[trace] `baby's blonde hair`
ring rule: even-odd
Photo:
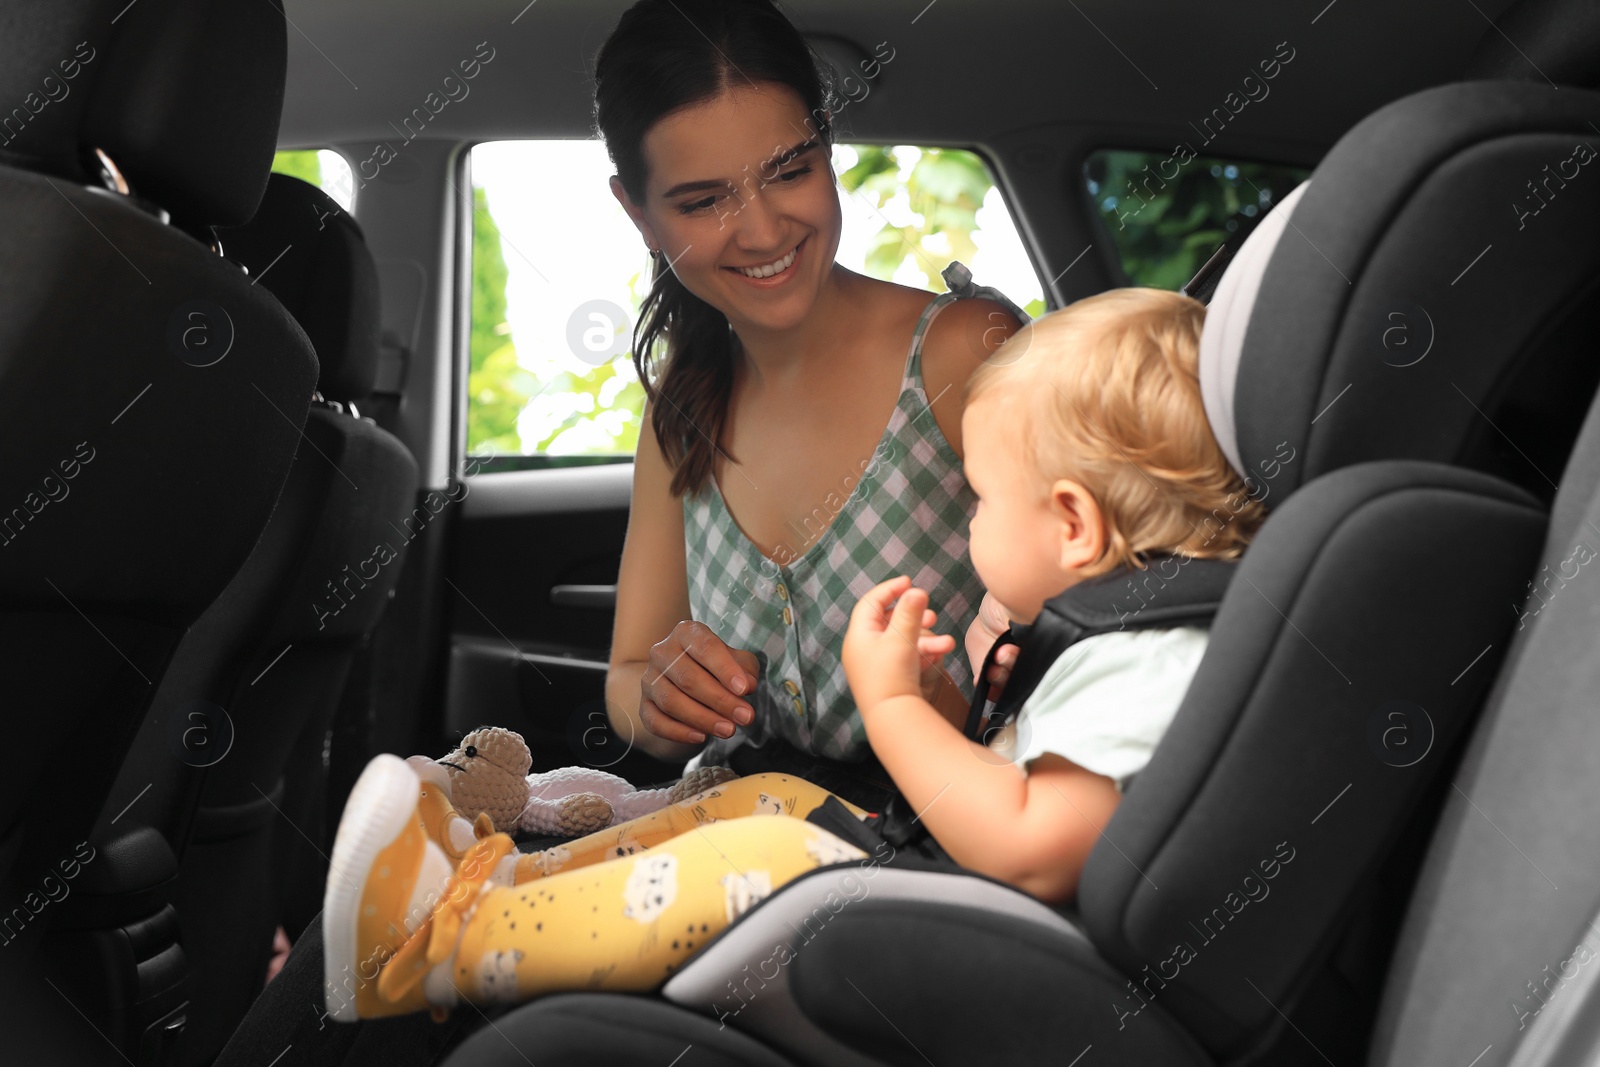
[[[1199,340],[1206,307],[1182,294],[1148,288],[1122,288],[1100,293],[1038,319],[1012,338],[969,378],[968,404],[985,397],[1005,403],[1012,434],[1024,461],[1045,487],[1064,477],[1080,482],[1098,502],[1107,524],[1107,546],[1100,559],[1082,569],[1086,579],[1125,564],[1142,569],[1141,553],[1169,553],[1197,558],[1238,558],[1264,519],[1265,511],[1227,461],[1207,422],[1197,375]]]

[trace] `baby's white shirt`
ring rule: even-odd
[[[1110,632],[1089,637],[1070,646],[1049,668],[1012,722],[996,733],[990,747],[1023,766],[1043,753],[1053,752],[1086,769],[1112,778],[1119,792],[1145,765],[1174,717],[1202,657],[1209,631],[1198,626]]]

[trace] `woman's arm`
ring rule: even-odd
[[[627,742],[666,762],[684,761],[696,753],[703,743],[666,739],[646,729],[640,717],[642,677],[649,664],[650,648],[691,615],[688,596],[681,501],[670,494],[670,473],[655,437],[646,405],[635,460],[629,519],[620,565],[616,607],[605,692],[608,715],[613,731]]]
[[[753,692],[759,680],[759,660],[750,652],[731,649],[706,624],[690,621],[681,500],[670,493],[671,474],[653,433],[647,405],[636,455],[631,509],[618,580],[618,596],[606,689],[608,717],[617,735],[663,761],[678,762],[694,754],[712,732],[725,737],[753,720],[753,706],[741,695]]]
[[[949,304],[938,313],[923,342],[922,357],[923,380],[936,424],[958,457],[964,456],[961,426],[965,402],[965,388],[968,378],[995,350],[1020,328],[1018,320],[1001,306],[987,299],[962,299]]]

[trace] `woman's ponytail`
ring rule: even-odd
[[[712,477],[716,448],[727,410],[733,379],[732,335],[726,316],[683,286],[658,251],[655,256],[655,274],[652,288],[642,305],[634,333],[633,362],[652,406],[652,430],[673,473],[670,491],[674,496],[699,492]]]

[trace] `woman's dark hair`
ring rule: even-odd
[[[831,142],[825,86],[817,61],[801,35],[770,0],[639,0],[622,17],[596,58],[595,117],[624,190],[636,205],[645,203],[646,170],[642,142],[649,129],[667,115],[741,85],[778,84],[794,89],[808,108],[810,128],[825,145]],[[671,493],[699,492],[712,476],[717,441],[725,419],[734,372],[730,327],[724,314],[687,290],[657,253],[651,291],[642,304],[633,339],[633,360],[652,407],[652,427],[665,458],[674,469]]]

